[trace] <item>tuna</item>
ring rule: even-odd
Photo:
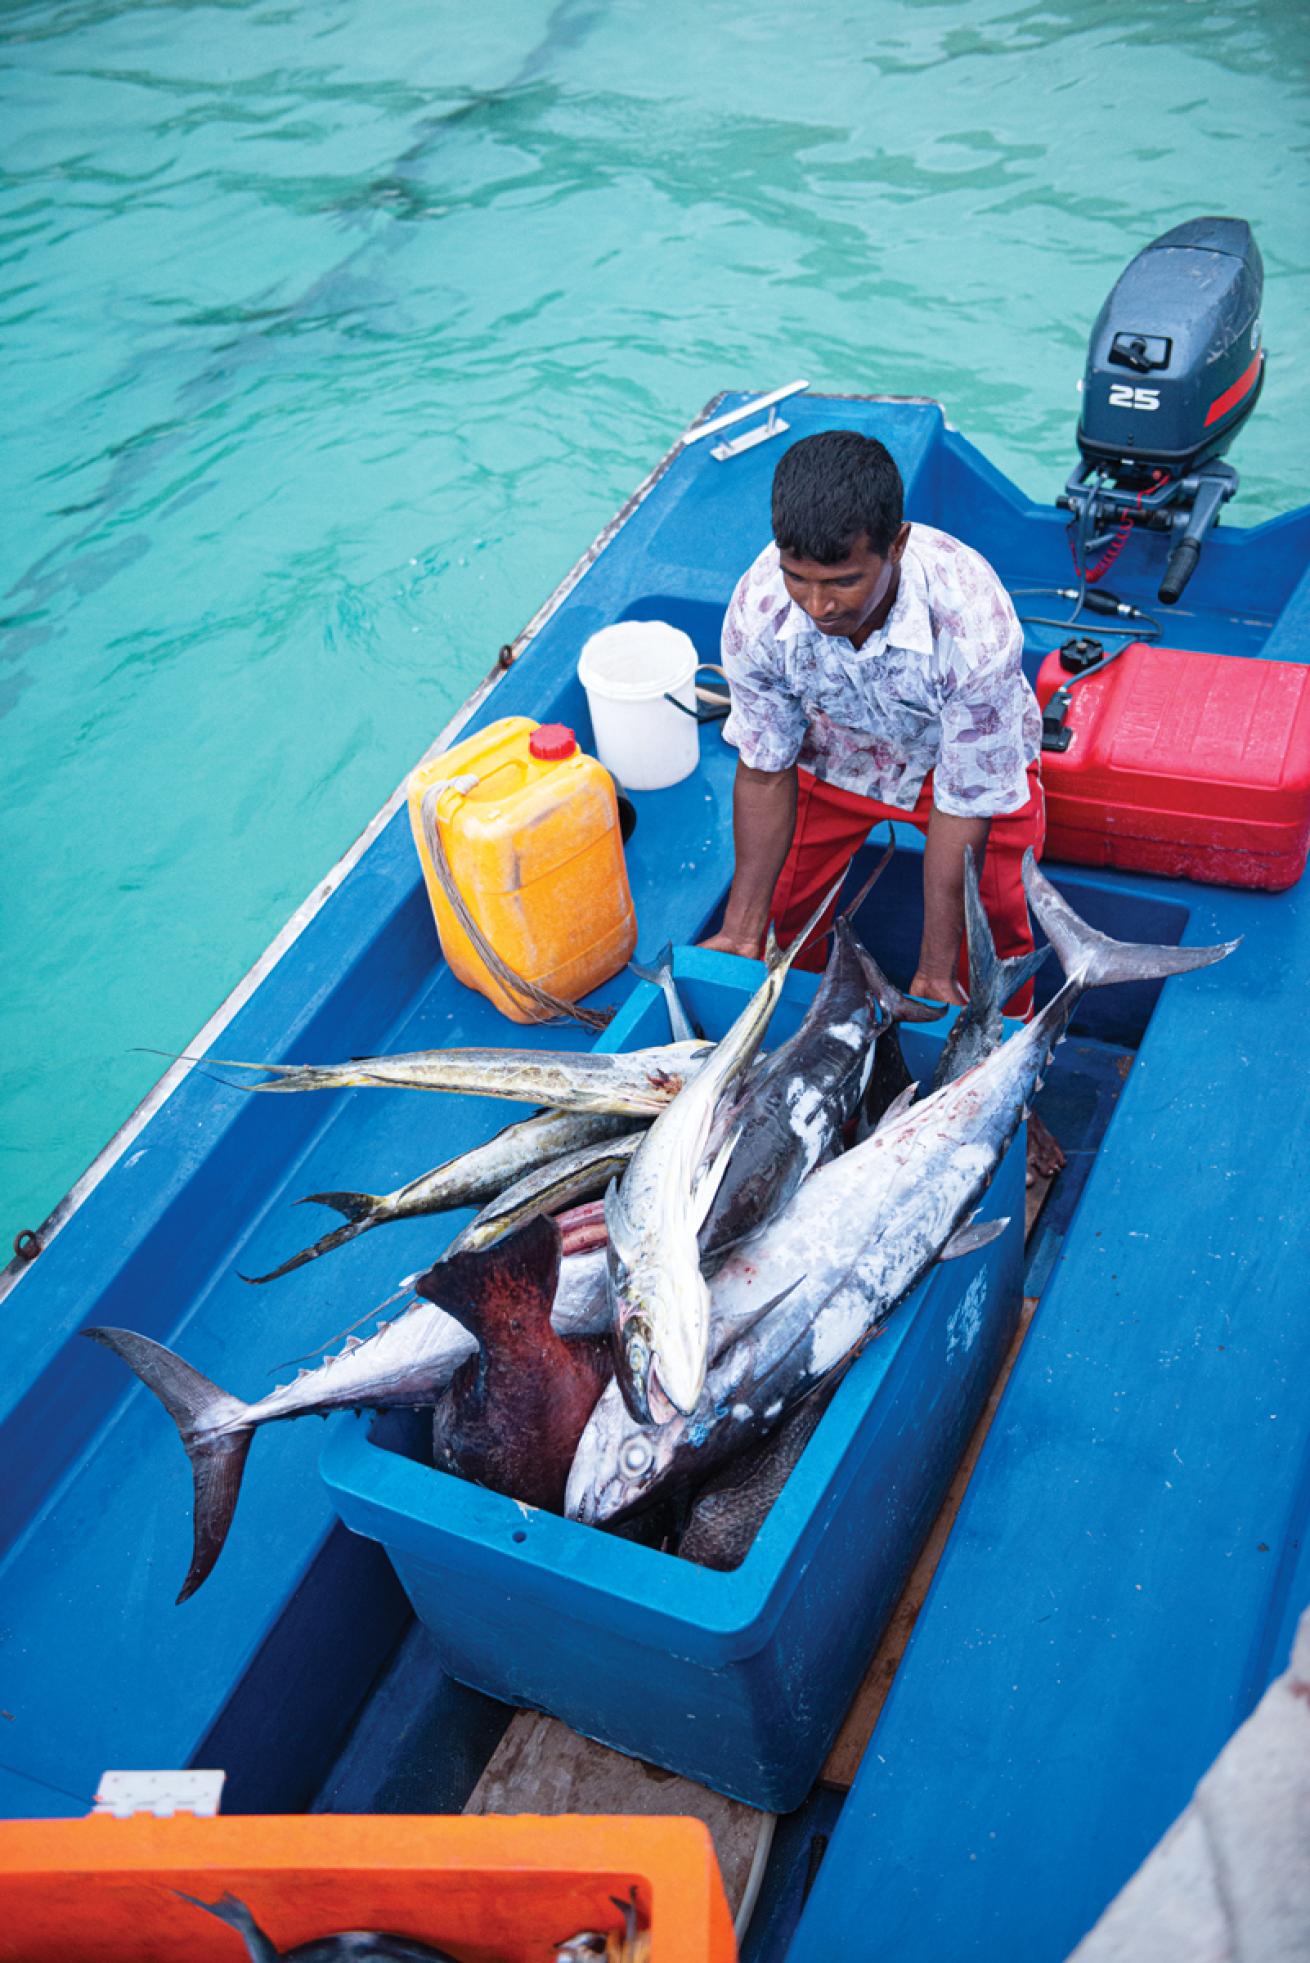
[[[878,1128],[888,1110],[917,1087],[906,1063],[899,1038],[899,1027],[895,1023],[881,1034],[874,1053],[873,1065],[856,1118],[856,1142],[860,1142]]]
[[[614,1385],[602,1396],[580,1443],[566,1496],[566,1511],[579,1519],[600,1523],[642,1506],[672,1484],[703,1478],[718,1464],[761,1437],[791,1408],[862,1347],[937,1260],[970,1252],[1003,1228],[1006,1222],[972,1223],[972,1216],[1032,1101],[1048,1059],[1086,989],[1114,982],[1162,978],[1211,965],[1230,953],[1237,942],[1204,948],[1143,946],[1116,942],[1088,927],[1040,873],[1030,852],[1023,865],[1030,902],[1065,971],[1065,984],[1041,1013],[982,1063],[918,1105],[895,1112],[862,1144],[811,1174],[789,1207],[758,1240],[731,1256],[714,1281],[715,1319],[743,1330],[715,1360],[696,1408],[654,1431],[633,1424]],[[745,1321],[740,1304],[750,1296],[778,1299],[752,1322]]]
[[[186,1601],[209,1575],[222,1550],[233,1518],[252,1437],[266,1423],[346,1409],[433,1406],[461,1364],[475,1355],[478,1342],[430,1297],[363,1340],[348,1336],[342,1351],[249,1404],[219,1388],[168,1348],[137,1332],[96,1326],[81,1333],[116,1353],[161,1401],[176,1424],[192,1466],[194,1483],[193,1554],[178,1600]],[[535,1232],[532,1225],[487,1251],[460,1256],[449,1265],[452,1293],[459,1302],[493,1300],[498,1286],[520,1295],[523,1289],[521,1235]],[[592,1314],[601,1298],[594,1285],[581,1291],[581,1301]],[[431,1296],[440,1295],[440,1264],[425,1276]]]
[[[739,1096],[721,1111],[715,1125],[716,1140],[735,1132],[737,1142],[700,1235],[702,1270],[707,1273],[731,1248],[761,1230],[788,1203],[807,1175],[834,1149],[865,1093],[877,1050],[890,1038],[898,1020],[932,1021],[945,1014],[945,1005],[917,1002],[896,991],[860,943],[846,914],[837,919],[832,949],[821,984],[798,1031],[752,1070]]]

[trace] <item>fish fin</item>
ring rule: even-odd
[[[749,1328],[754,1328],[765,1317],[787,1300],[806,1279],[807,1271],[803,1271],[789,1284],[772,1297],[752,1318]]]
[[[367,1322],[380,1317],[383,1310],[398,1300],[406,1291],[406,1283],[401,1288],[367,1311],[344,1330],[338,1332],[314,1350],[283,1361],[269,1368],[267,1375],[279,1377],[283,1371],[319,1360],[328,1360],[335,1344],[344,1341]],[[392,1324],[387,1320],[378,1320],[376,1329],[370,1334],[379,1334]],[[408,1304],[393,1321],[400,1321],[400,1316],[419,1306],[416,1300]],[[297,1379],[312,1373],[307,1369],[297,1369]]]
[[[554,1219],[536,1214],[521,1227],[484,1249],[456,1254],[438,1262],[416,1279],[416,1292],[448,1313],[477,1340],[485,1355],[501,1324],[516,1318],[537,1330],[548,1323],[559,1274],[561,1239]]]
[[[1089,927],[1038,868],[1030,847],[1023,859],[1023,880],[1028,899],[1068,978],[1087,988],[1123,981],[1160,979],[1212,965],[1233,952],[1242,938],[1213,946],[1191,947],[1120,942]]]
[[[192,1467],[194,1486],[193,1553],[190,1568],[176,1602],[188,1600],[208,1576],[222,1551],[235,1509],[254,1426],[240,1423],[249,1406],[221,1389],[165,1347],[138,1333],[110,1327],[89,1327],[80,1333],[114,1352],[162,1402],[175,1423]]]
[[[608,1244],[618,1261],[626,1267],[631,1265],[631,1249],[624,1244],[619,1192],[620,1182],[616,1176],[610,1182],[603,1197],[602,1206]]]
[[[917,1082],[912,1082],[899,1093],[886,1108],[874,1129],[875,1133],[899,1119],[910,1107],[916,1099],[919,1087]]]
[[[999,1001],[1002,1006],[1032,979],[1040,969],[1050,951],[1050,946],[1046,945],[1035,949],[1030,953],[997,961],[1000,976]]]
[[[276,1963],[279,1955],[270,1938],[263,1932],[249,1908],[235,1896],[227,1892],[214,1904],[180,1890],[171,1890],[181,1899],[211,1914],[235,1929],[246,1938],[251,1963]]]
[[[727,1170],[732,1155],[741,1137],[743,1127],[739,1124],[732,1130],[711,1159],[702,1163],[691,1197],[691,1224],[693,1233],[698,1235],[709,1213]]]
[[[836,929],[847,938],[859,961],[867,986],[885,1021],[916,1022],[936,1021],[946,1014],[948,1005],[944,1003],[928,1002],[904,994],[889,981],[878,964],[859,938],[846,916],[841,916]]]
[[[953,1260],[972,1253],[990,1244],[998,1238],[1010,1224],[1010,1216],[978,1222],[970,1221],[960,1228],[949,1238],[938,1257],[940,1261]]]

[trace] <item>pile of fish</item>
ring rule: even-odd
[[[496,1094],[550,1107],[392,1194],[315,1194],[347,1222],[260,1280],[267,1281],[386,1221],[476,1204],[483,1210],[433,1266],[410,1280],[416,1299],[392,1320],[251,1404],[227,1394],[162,1345],[120,1328],[84,1332],[120,1355],[170,1411],[194,1469],[194,1553],[179,1601],[209,1575],[229,1530],[251,1441],[263,1423],[345,1408],[432,1407],[434,1464],[532,1505],[633,1534],[718,1568],[737,1565],[850,1362],[936,1263],[985,1245],[1009,1223],[973,1219],[1084,991],[1110,982],[1159,978],[1212,964],[1232,950],[1120,944],[1086,926],[1027,856],[1023,873],[1031,906],[1064,970],[1065,983],[1034,1019],[1004,1042],[1001,1009],[1046,954],[997,960],[970,860],[966,879],[971,991],[926,1094],[918,1097],[899,1046],[898,1025],[940,1017],[943,1007],[907,999],[887,981],[843,915],[822,981],[797,1032],[767,1055],[761,1045],[803,935],[784,954],[770,942],[764,979],[721,1042],[698,1040],[686,1021],[666,962],[659,976],[671,1005],[672,1043],[626,1054],[447,1051],[321,1066],[230,1066],[265,1072],[251,1088],[278,1092],[375,1084]]]

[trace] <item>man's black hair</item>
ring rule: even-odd
[[[884,558],[903,521],[903,483],[895,462],[883,443],[850,430],[833,430],[806,437],[790,447],[778,463],[772,483],[772,520],[775,540],[781,551],[830,566],[848,558],[861,534],[867,534],[873,551]]]

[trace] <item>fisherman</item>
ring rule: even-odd
[[[772,486],[773,539],[738,582],[723,625],[722,658],[732,698],[724,735],[739,751],[734,792],[735,868],[722,926],[704,945],[758,958],[769,922],[785,946],[881,819],[907,821],[925,833],[923,930],[910,993],[956,1005],[965,1002],[964,848],[981,864],[981,894],[1001,957],[1031,952],[1034,942],[1020,873],[1026,848],[1041,856],[1045,808],[1039,772],[1041,716],[1021,664],[1023,634],[1007,592],[979,553],[945,532],[903,519],[903,479],[884,444],[853,431],[834,429],[792,444],[777,465]],[[1030,1176],[1058,1171],[1064,1156],[1044,1125],[1030,1131]],[[836,909],[836,900],[797,966],[822,967],[822,937]],[[1032,1012],[1031,981],[1006,1006],[1011,1015]]]

